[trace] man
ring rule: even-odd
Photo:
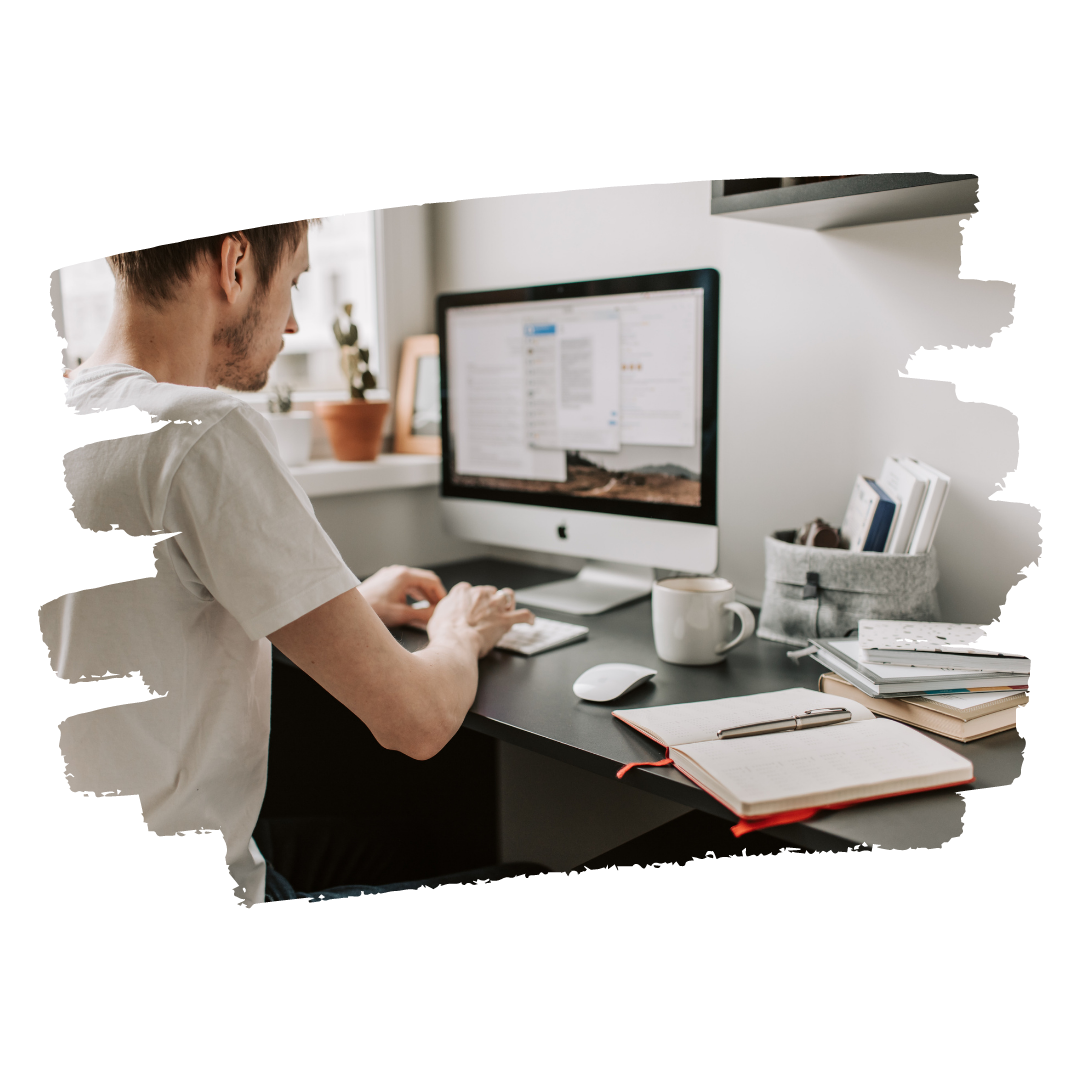
[[[271,642],[361,719],[382,745],[422,760],[436,754],[458,729],[476,693],[477,662],[514,623],[533,620],[508,591],[459,583],[448,594],[434,573],[396,566],[358,582],[316,520],[310,502],[281,462],[270,427],[253,409],[217,388],[260,390],[287,334],[298,332],[290,297],[308,263],[307,222],[295,222],[122,254],[109,259],[116,279],[115,309],[99,349],[70,377],[69,402],[80,412],[134,405],[169,423],[150,434],[91,444],[66,457],[67,479],[79,523],[96,531],[117,525],[131,534],[178,533],[157,546],[157,577],[69,595],[44,606],[41,625],[58,675],[71,680],[138,671],[159,699],[68,719],[60,741],[73,789],[140,795],[146,824],[161,835],[202,827],[222,830],[237,894],[250,904],[264,899],[266,865],[251,837],[265,790],[270,710]],[[430,644],[414,655],[399,645],[386,628],[406,623],[426,623]],[[428,608],[410,607],[409,598],[428,600]]]

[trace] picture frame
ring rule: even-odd
[[[441,403],[439,357],[440,348],[438,334],[424,334],[407,337],[403,343],[398,373],[395,415],[394,453],[440,455],[442,451],[441,433]]]

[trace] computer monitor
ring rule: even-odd
[[[589,558],[578,578],[519,592],[520,602],[581,614],[596,613],[649,592],[656,568],[710,574],[717,564],[717,475],[719,275],[713,268],[640,276],[438,296],[437,314],[441,351],[443,477],[441,490],[444,521],[451,533],[474,541]]]

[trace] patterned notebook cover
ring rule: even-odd
[[[1002,653],[996,650],[979,649],[973,645],[985,635],[985,629],[975,624],[965,624],[884,620],[859,620],[859,647],[865,650],[881,649],[923,652],[951,652],[973,655],[1022,657],[1020,653]]]

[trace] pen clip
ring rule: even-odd
[[[852,719],[852,713],[843,707],[835,706],[808,710],[796,717],[797,729],[802,729],[829,724],[835,722],[841,722]]]

